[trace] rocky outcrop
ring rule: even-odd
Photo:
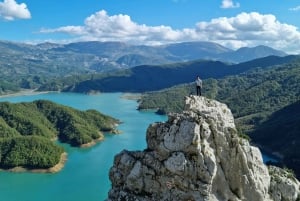
[[[271,166],[269,168],[269,173],[271,177],[271,183],[269,191],[274,201],[286,201],[295,200],[299,201],[300,200],[299,191],[299,183],[295,178],[293,172],[290,171],[292,170],[285,170],[277,167]]]
[[[110,178],[112,185],[108,200],[113,201],[129,201],[133,200],[142,201],[186,201],[190,200],[205,201],[238,201],[247,200],[251,201],[286,200],[294,200],[299,199],[299,182],[293,177],[289,178],[283,174],[284,170],[272,167],[273,176],[270,176],[268,168],[263,163],[261,152],[258,148],[250,145],[248,141],[239,137],[236,130],[232,114],[226,105],[203,97],[190,96],[186,98],[186,108],[182,114],[170,114],[167,122],[151,124],[147,131],[147,149],[143,151],[123,151],[115,157],[114,164],[110,171]]]

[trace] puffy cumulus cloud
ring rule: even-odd
[[[227,9],[228,8],[236,8],[240,7],[240,4],[239,3],[235,3],[231,0],[222,0],[221,8]]]
[[[29,19],[31,18],[31,14],[27,7],[28,6],[24,3],[19,4],[14,0],[5,0],[2,2],[0,2],[0,18],[4,18],[6,20],[25,19]]]
[[[106,11],[102,10],[85,19],[84,26],[70,26],[62,27],[54,29],[42,29],[41,32],[46,33],[61,32],[80,36],[86,40],[101,40],[106,41],[113,40],[111,41],[119,40],[132,42],[139,43],[143,43],[145,42],[154,44],[159,41],[159,43],[170,42],[178,40],[182,37],[183,32],[178,30],[174,30],[168,26],[147,26],[144,24],[137,24],[131,20],[130,16],[121,14],[117,15],[109,16]]]
[[[297,27],[279,22],[274,15],[263,15],[256,12],[250,13],[242,13],[234,17],[228,18],[218,18],[214,19],[209,22],[199,22],[197,25],[197,32],[207,35],[209,40],[218,41],[222,44],[230,45],[233,47],[246,46],[264,45],[268,45],[275,48],[281,49],[288,52],[293,52],[300,51],[298,47],[299,47],[300,32],[298,31]]]
[[[265,45],[285,51],[289,53],[300,53],[300,33],[297,27],[279,22],[273,14],[264,15],[256,12],[248,13],[241,13],[234,17],[223,17],[217,18],[207,21],[198,22],[194,28],[187,28],[179,30],[172,29],[170,26],[148,26],[144,24],[138,24],[133,21],[130,16],[121,14],[117,15],[109,16],[106,11],[102,10],[86,18],[83,26],[68,26],[51,29],[42,29],[41,32],[46,33],[51,33],[60,32],[73,35],[76,41],[82,40],[115,41],[121,41],[136,44],[141,44],[156,45],[174,42],[193,41],[210,41],[219,43],[228,47],[236,49],[245,46],[250,46]]]

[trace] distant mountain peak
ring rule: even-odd
[[[197,41],[193,42],[189,42],[173,43],[165,46],[165,50],[166,48],[170,53],[179,57],[185,56],[188,59],[192,59],[209,58],[213,57],[213,55],[230,52],[232,52],[232,50],[221,45],[217,43],[204,41]]]
[[[282,56],[284,56],[287,54],[282,51],[280,51],[265,45],[257,45],[259,46],[249,47],[242,47],[235,51],[242,51],[249,50],[247,51],[255,50],[270,51],[280,52],[285,55]]]
[[[269,56],[285,56],[287,55],[285,52],[277,50],[273,48],[263,45],[258,45],[260,46],[250,47],[242,47],[232,52],[221,54],[219,55],[220,60],[226,60],[239,63],[242,62],[248,61]]]

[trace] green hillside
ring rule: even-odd
[[[294,145],[295,139],[300,139],[300,134],[299,127],[296,127],[297,123],[287,123],[283,121],[287,117],[276,118],[277,124],[285,126],[285,132],[281,132],[278,138],[269,137],[273,131],[268,129],[269,119],[275,114],[280,115],[283,113],[274,113],[300,100],[300,62],[295,61],[291,63],[265,68],[258,68],[246,73],[239,75],[231,76],[221,79],[208,79],[204,80],[204,96],[226,103],[232,111],[239,129],[253,137],[254,142],[270,148],[274,152],[280,152],[285,155],[285,162],[291,167],[295,167],[291,161],[300,161],[300,155],[293,149]],[[195,94],[195,88],[194,84],[185,84],[157,92],[147,93],[141,98],[140,102],[139,109],[159,109],[159,112],[164,113],[174,111],[183,111],[184,97],[192,93]],[[280,145],[284,139],[286,150],[277,148],[275,141]],[[300,120],[299,115],[294,115],[295,119]],[[284,137],[290,135],[296,138],[294,139]],[[269,142],[275,145],[270,147]],[[300,174],[299,167],[296,171]]]
[[[282,57],[270,56],[268,57],[262,58],[239,64],[230,64],[218,61],[204,60],[193,61],[191,62],[177,63],[165,65],[146,65],[134,67],[125,71],[120,71],[97,77],[97,75],[84,81],[80,81],[64,89],[64,91],[68,91],[84,93],[89,93],[90,91],[111,92],[138,92],[155,91],[174,86],[179,84],[192,82],[198,74],[204,79],[211,78],[222,78],[229,75],[236,75],[257,67],[265,68],[269,66],[282,64],[299,58],[296,56],[290,56]],[[58,84],[65,81],[61,81],[56,83],[61,86],[65,85],[67,84]],[[43,86],[42,90],[47,90],[47,87]],[[47,86],[54,87],[53,83]]]
[[[17,137],[9,138],[0,138],[0,157],[1,155],[0,166],[2,168],[11,168],[20,166],[31,169],[42,168],[49,168],[54,166],[59,163],[60,158],[62,153],[64,152],[63,148],[58,146],[46,138],[37,136],[27,136],[29,137],[22,136]]]
[[[290,167],[296,170],[298,175],[300,175],[300,169],[299,171],[300,163],[300,109],[300,101],[296,102],[275,112],[264,122],[256,127],[254,131],[250,133],[252,140],[260,142],[264,142],[264,147],[270,150],[275,150],[285,156],[284,159],[284,163]]]
[[[17,166],[22,166],[28,168],[47,168],[57,164],[63,151],[64,150],[52,141],[57,138],[62,142],[68,143],[74,146],[80,146],[94,141],[103,138],[102,132],[114,131],[115,125],[118,121],[115,119],[102,114],[95,110],[80,111],[75,109],[48,101],[42,100],[38,100],[30,103],[16,103],[0,102],[0,168],[9,168]]]
[[[204,95],[209,98],[215,99],[225,103],[230,107],[234,115],[238,120],[242,120],[249,116],[260,116],[267,113],[273,112],[298,100],[300,91],[300,62],[292,62],[292,63],[264,68],[258,68],[239,75],[231,76],[221,79],[208,79],[204,80]],[[195,87],[193,82],[189,84],[184,84],[156,92],[145,93],[145,94],[140,101],[139,109],[159,108],[165,110],[166,112],[173,111],[180,111],[183,109],[184,101],[184,97],[190,94],[195,94]]]

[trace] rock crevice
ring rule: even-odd
[[[185,111],[181,114],[169,114],[168,122],[160,123],[155,123],[149,126],[146,138],[148,147],[143,151],[123,151],[115,157],[114,164],[110,171],[110,179],[113,184],[108,197],[108,201],[129,201],[133,200],[146,201],[169,201],[186,201],[190,200],[201,201],[213,201],[217,200],[226,201],[263,201],[296,200],[299,196],[299,182],[294,178],[288,178],[284,173],[285,171],[275,167],[270,172],[263,162],[261,153],[259,149],[250,145],[248,141],[238,137],[232,114],[226,105],[203,97],[190,96],[186,98]]]

